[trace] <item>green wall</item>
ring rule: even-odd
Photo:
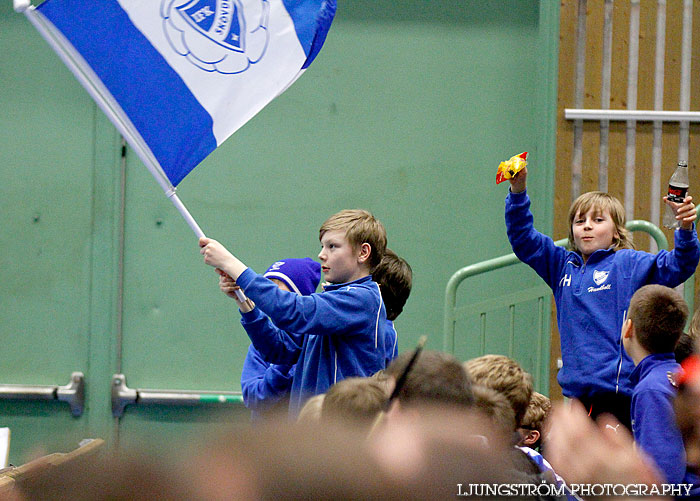
[[[344,208],[368,208],[386,224],[390,247],[409,261],[414,271],[414,290],[397,324],[400,350],[410,349],[421,334],[429,335],[428,348],[441,349],[444,288],[451,274],[462,266],[510,252],[502,217],[506,186],[494,184],[497,163],[524,150],[530,151],[530,190],[539,229],[551,229],[558,3],[553,1],[354,1],[341,3],[323,51],[307,72],[289,89],[212,154],[179,185],[179,195],[208,236],[219,239],[258,272],[280,258],[318,255],[318,228],[327,216]],[[131,150],[124,159],[123,276],[120,272],[121,145],[117,133],[27,21],[5,2],[0,7],[0,135],[0,199],[3,227],[0,237],[0,336],[4,345],[0,384],[65,384],[72,370],[86,373],[87,405],[84,416],[73,419],[62,404],[0,401],[0,424],[13,428],[12,462],[21,463],[38,450],[69,450],[86,435],[125,443],[148,436],[157,443],[168,437],[192,438],[231,418],[201,410],[128,408],[121,421],[110,417],[110,375],[124,372],[129,387],[239,391],[240,370],[248,343],[233,302],[218,291],[216,274],[201,261],[195,237]],[[519,269],[497,279],[477,278],[460,292],[460,302],[480,301],[496,293],[539,283],[528,270]],[[457,355],[464,359],[476,355],[474,347],[461,345]],[[532,361],[524,354],[518,357],[530,371]],[[41,422],[43,432],[31,432]]]

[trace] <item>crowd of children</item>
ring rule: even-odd
[[[567,482],[666,484],[689,486],[685,495],[699,496],[700,405],[687,396],[700,394],[696,338],[700,316],[696,314],[687,333],[683,332],[689,312],[681,296],[672,289],[692,276],[700,259],[700,249],[695,228],[696,210],[690,196],[680,203],[667,202],[679,220],[674,249],[653,254],[635,250],[625,226],[625,210],[617,199],[603,192],[586,193],[573,202],[569,213],[569,250],[535,230],[526,188],[527,168],[511,178],[505,213],[507,233],[514,252],[551,287],[555,299],[563,363],[557,379],[569,404],[554,407],[546,396],[534,391],[532,378],[514,359],[501,355],[485,355],[462,363],[447,353],[417,350],[399,354],[394,320],[401,312],[412,287],[412,271],[407,262],[388,249],[385,227],[365,210],[345,210],[331,216],[320,228],[320,269],[324,277],[323,292],[315,293],[319,280],[319,265],[308,258],[282,260],[272,265],[264,275],[258,275],[216,241],[206,238],[199,240],[205,263],[217,268],[221,290],[238,302],[242,324],[252,342],[241,379],[246,405],[256,412],[268,411],[279,401],[288,402],[288,412],[293,421],[324,427],[339,425],[379,444],[423,429],[428,424],[456,418],[468,433],[460,437],[443,437],[444,447],[467,448],[486,464],[498,463],[497,472],[474,471],[466,481],[484,477],[501,482],[556,486],[559,497],[578,498]],[[423,462],[417,456],[404,465],[392,454],[391,473],[400,476]],[[434,430],[426,440],[441,443]],[[393,451],[402,446],[393,442],[386,450]],[[247,299],[239,299],[236,291],[243,291]]]
[[[419,348],[399,353],[394,320],[400,315],[412,289],[412,271],[407,262],[388,249],[385,227],[367,210],[345,210],[331,216],[321,225],[319,263],[309,258],[279,259],[260,276],[213,239],[199,240],[204,262],[217,269],[220,290],[236,301],[243,326],[251,341],[240,379],[245,402],[254,415],[254,423],[202,442],[201,450],[187,451],[187,460],[164,463],[148,456],[108,456],[76,466],[60,465],[46,473],[25,478],[5,498],[20,501],[31,499],[437,499],[458,497],[531,499],[535,500],[627,497],[700,499],[700,312],[696,312],[684,333],[689,308],[673,288],[693,274],[700,256],[694,224],[697,213],[690,197],[672,206],[680,223],[673,251],[651,254],[632,250],[620,202],[597,191],[579,196],[570,209],[570,251],[556,246],[550,238],[534,230],[524,169],[512,179],[505,206],[508,235],[515,253],[544,279],[554,292],[564,363],[558,379],[569,402],[552,404],[546,396],[533,390],[533,378],[514,358],[489,353],[463,362],[447,353]],[[322,273],[324,291],[316,293]]]

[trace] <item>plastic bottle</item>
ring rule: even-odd
[[[689,185],[688,167],[686,161],[679,161],[676,169],[670,179],[667,200],[679,203],[683,201],[686,196]],[[675,215],[670,206],[666,205],[666,209],[664,214],[663,223],[664,227],[671,229],[675,229],[679,227],[679,221],[675,220]]]

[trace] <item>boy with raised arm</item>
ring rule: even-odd
[[[218,242],[208,238],[200,238],[201,253],[206,263],[220,270],[241,287],[251,302],[239,304],[247,332],[254,346],[269,363],[296,364],[290,397],[290,416],[295,417],[306,399],[313,395],[323,393],[334,383],[350,376],[365,377],[385,368],[386,340],[386,313],[378,286],[372,279],[370,272],[380,261],[386,247],[386,233],[382,224],[369,212],[362,210],[344,210],[328,218],[320,228],[321,251],[319,255],[326,284],[323,292],[304,296],[281,290],[273,283],[250,269]],[[222,276],[220,281],[227,281],[228,277]]]
[[[672,251],[662,250],[655,254],[634,250],[625,222],[625,210],[619,200],[609,194],[595,191],[582,194],[570,206],[568,218],[570,251],[555,245],[553,240],[535,229],[526,187],[527,167],[510,179],[511,187],[506,199],[505,216],[508,237],[514,252],[520,260],[529,265],[551,288],[555,299],[563,365],[557,376],[564,396],[582,401],[592,419],[604,413],[611,413],[626,427],[630,427],[629,409],[632,390],[627,380],[635,366],[622,348],[619,334],[630,299],[636,290],[649,283],[675,287],[692,276],[700,259],[700,247],[695,229],[697,209],[688,195],[681,204],[664,200],[673,210],[680,225],[674,234],[675,246]]]

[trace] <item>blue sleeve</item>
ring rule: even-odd
[[[263,313],[257,306],[252,311],[242,314],[241,323],[261,359],[268,363],[291,365],[296,363],[299,357],[303,343],[303,336],[287,332],[274,325],[268,316]]]
[[[635,441],[654,461],[668,483],[681,483],[685,475],[686,465],[685,451],[683,441],[675,422],[675,417],[669,396],[661,391],[651,390],[646,390],[634,396],[634,403],[632,407],[635,411],[632,415]]]
[[[700,260],[700,249],[695,228],[692,230],[685,230],[679,229],[674,232],[674,239],[675,245],[673,251],[668,251],[662,250],[657,253],[647,283],[651,283],[663,285],[673,288],[686,281],[695,271]]]
[[[250,346],[244,362],[241,378],[241,385],[245,406],[250,409],[256,410],[263,404],[267,405],[275,403],[288,394],[291,388],[293,376],[293,366],[267,364],[253,346]]]
[[[553,239],[535,230],[533,216],[530,210],[530,201],[526,192],[514,194],[509,192],[506,198],[505,215],[507,234],[513,251],[520,260],[528,265],[554,290],[558,283],[564,259],[567,254],[566,249],[555,245]]]
[[[350,285],[335,290],[303,296],[279,289],[274,283],[248,268],[238,277],[237,282],[244,291],[278,328],[297,334],[336,335],[353,335],[375,330],[381,309],[381,301],[378,288],[375,283]]]

